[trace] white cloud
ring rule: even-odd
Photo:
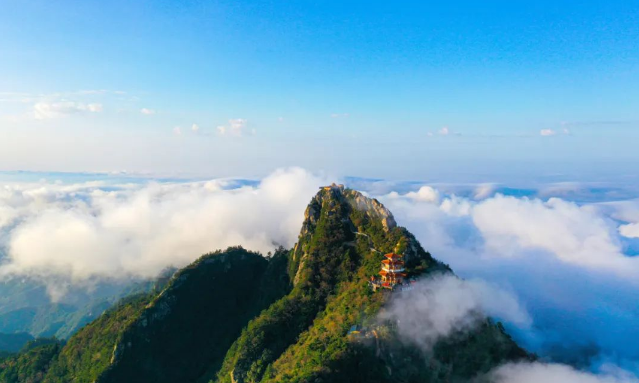
[[[488,197],[492,192],[492,186],[486,185],[475,192],[476,201],[454,195],[442,197],[439,191],[428,186],[421,187],[417,192],[409,192],[401,195],[395,192],[379,197],[396,215],[417,226],[406,225],[418,233],[423,230],[429,234],[421,238],[428,247],[437,242],[443,245],[451,241],[449,233],[441,232],[448,221],[457,226],[462,225],[465,232],[478,234],[470,239],[481,241],[472,245],[475,251],[480,249],[482,256],[504,258],[550,256],[560,262],[591,270],[604,271],[631,279],[639,277],[639,258],[625,256],[619,234],[629,238],[639,237],[639,224],[617,225],[612,219],[605,217],[599,207],[591,205],[581,206],[559,198],[551,198],[545,202],[539,199],[519,198],[497,194],[493,197]],[[462,229],[451,226],[452,231]]]
[[[169,265],[184,266],[202,254],[217,249],[240,244],[249,249],[265,252],[273,250],[276,245],[292,246],[298,235],[306,204],[325,181],[299,168],[275,171],[254,187],[246,186],[226,191],[226,181],[215,181],[173,184],[126,185],[105,190],[99,185],[79,185],[72,187],[47,183],[30,184],[0,189],[0,205],[8,212],[0,223],[4,228],[8,257],[0,269],[0,275],[21,275],[37,277],[49,281],[52,291],[57,291],[61,280],[81,284],[98,277],[121,279],[131,277],[151,277]]]
[[[192,132],[197,133],[199,132],[200,128],[197,124],[193,124],[191,127]]]
[[[405,196],[414,200],[419,201],[427,202],[438,203],[440,197],[439,192],[435,189],[429,186],[423,186],[416,192],[408,192]]]
[[[240,137],[244,134],[244,130],[249,122],[245,119],[237,118],[239,119],[230,119],[227,125],[222,125],[217,127],[218,134],[222,136],[233,136]],[[251,134],[255,134],[255,129],[251,129]]]
[[[247,124],[247,120],[239,118],[237,119],[233,119],[229,120],[229,125],[231,129],[231,131],[238,135],[241,135],[242,131]]]
[[[87,105],[87,110],[90,112],[101,112],[103,111],[103,107],[102,104],[96,103],[92,103]]]
[[[447,135],[451,132],[449,132],[449,128],[447,127],[442,127],[438,132],[439,135]]]
[[[441,210],[446,213],[450,216],[461,217],[470,215],[472,206],[471,202],[467,199],[458,197],[452,194],[450,197],[444,199],[441,204],[440,207]]]
[[[96,103],[85,104],[70,101],[50,102],[43,102],[45,101],[34,104],[33,109],[34,117],[41,120],[59,118],[75,114],[87,112],[97,113],[103,110],[102,104]]]
[[[105,89],[94,89],[92,90],[83,90],[77,91],[78,94],[83,95],[99,95],[108,93],[109,91]]]
[[[507,197],[499,195],[476,205],[472,213],[474,223],[484,238],[487,250],[493,254],[505,256],[511,256],[524,253],[528,249],[544,250],[555,256],[560,261],[588,268],[602,268],[629,277],[639,276],[639,264],[636,259],[629,258],[622,253],[620,244],[615,235],[615,228],[611,223],[600,216],[596,210],[587,206],[581,207],[573,203],[556,198],[552,198],[545,202],[535,199]]]
[[[349,113],[333,113],[329,116],[332,118],[345,118],[349,117]]]
[[[140,111],[141,114],[146,115],[152,115],[156,113],[156,111],[152,109],[146,108],[142,108]]]
[[[633,223],[629,224],[623,225],[619,227],[619,231],[622,236],[629,238],[639,238],[639,223]]]
[[[577,370],[569,366],[561,364],[533,363],[510,363],[499,367],[489,374],[489,380],[493,383],[601,383],[637,383],[639,380],[629,373],[621,371],[610,373],[605,372],[597,374]]]
[[[540,131],[540,135],[543,136],[551,136],[556,135],[556,132],[554,130],[550,129],[543,129],[541,130]]]
[[[518,302],[515,296],[495,286],[480,280],[472,280],[464,281],[450,274],[443,274],[426,278],[416,283],[412,290],[402,292],[394,296],[390,304],[380,315],[380,320],[392,320],[397,322],[397,330],[399,335],[404,341],[418,345],[426,351],[430,351],[438,340],[457,333],[471,331],[488,316],[498,318],[522,327],[528,327],[531,323],[530,317]]]
[[[182,130],[180,126],[175,126],[173,129],[173,133],[178,136],[182,135]]]

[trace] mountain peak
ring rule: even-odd
[[[370,219],[379,220],[386,231],[394,229],[397,225],[392,213],[380,202],[376,199],[368,197],[361,192],[351,189],[346,188],[341,184],[337,184],[333,183],[332,185],[320,187],[319,191],[313,198],[307,207],[305,214],[305,218],[300,236],[304,233],[304,230],[315,223],[319,217],[320,209],[328,204],[336,204],[345,203],[349,205],[351,209],[358,210],[368,215]]]
[[[333,183],[332,185],[320,187],[319,191],[311,200],[306,209],[302,226],[297,242],[293,250],[290,274],[296,285],[299,281],[305,262],[314,249],[312,245],[320,222],[325,223],[320,228],[319,237],[325,236],[327,230],[342,239],[340,246],[353,246],[357,236],[364,236],[370,238],[371,233],[365,231],[372,231],[383,237],[389,235],[398,226],[391,212],[381,203],[377,200],[366,196],[358,191],[346,188],[342,185]],[[372,241],[369,248],[381,252],[381,249],[376,249]],[[395,251],[398,244],[387,251]],[[342,253],[349,253],[346,247]],[[398,237],[398,241],[402,238]]]
[[[344,194],[351,205],[355,209],[366,212],[371,218],[380,220],[385,230],[389,231],[395,228],[397,224],[391,212],[380,202],[376,199],[368,197],[358,191],[350,189],[345,189]]]

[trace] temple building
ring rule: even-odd
[[[385,258],[382,262],[382,267],[379,273],[381,277],[381,286],[383,287],[392,289],[396,284],[402,284],[404,279],[406,275],[404,267],[404,261],[402,260],[402,256],[394,253],[388,253],[390,254],[385,254]]]

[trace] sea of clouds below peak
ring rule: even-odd
[[[628,371],[638,371],[639,345],[627,339],[639,339],[639,309],[635,304],[639,286],[639,228],[639,183],[631,179],[580,181],[566,179],[502,182],[447,182],[440,180],[402,182],[348,177],[336,179],[385,203],[400,224],[407,227],[433,255],[447,263],[462,277],[487,281],[516,298],[532,320],[524,324],[504,322],[519,342],[546,360],[563,362],[597,371],[612,364]],[[0,173],[0,253],[5,253],[0,273],[5,280],[18,277],[43,281],[53,299],[62,299],[78,290],[95,288],[96,283],[152,277],[168,266],[183,266],[204,252],[237,244],[266,253],[276,245],[291,246],[295,242],[305,206],[319,186],[336,180],[298,168],[280,169],[259,180],[154,178],[122,174]]]

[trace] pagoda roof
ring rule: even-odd
[[[404,261],[395,259],[385,259],[381,261],[384,264],[404,264]]]
[[[384,255],[386,256],[385,257],[389,259],[398,259],[402,258],[402,255],[397,254],[393,253],[388,253]]]

